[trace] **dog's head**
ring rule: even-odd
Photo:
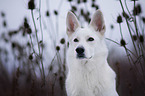
[[[67,17],[66,23],[67,27],[67,33],[69,41],[69,49],[71,53],[71,57],[74,57],[78,59],[90,59],[94,57],[96,55],[100,55],[106,53],[106,47],[104,43],[104,34],[106,29],[105,26],[103,15],[101,11],[99,10],[97,10],[94,14],[88,27],[86,28],[81,28],[80,24],[79,24],[78,20],[75,15],[71,12],[68,12]],[[105,52],[104,50],[105,47]]]

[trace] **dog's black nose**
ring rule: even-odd
[[[84,49],[83,47],[78,47],[76,50],[77,53],[79,54],[83,54],[85,50]]]

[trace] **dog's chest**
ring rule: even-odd
[[[72,80],[74,81],[70,82],[74,84],[71,84],[72,86],[71,85],[72,91],[73,89],[76,94],[81,94],[78,96],[95,96],[102,91],[105,91],[104,88],[105,90],[108,85],[106,84],[110,83],[106,80],[107,79],[103,77],[103,74],[98,75],[96,72],[85,72],[81,73],[82,72],[75,74]],[[104,81],[105,80],[107,81]]]

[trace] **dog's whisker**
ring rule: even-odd
[[[92,56],[88,58],[86,56],[86,59],[91,59],[92,57]]]

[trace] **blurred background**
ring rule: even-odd
[[[145,34],[145,4],[144,0],[0,0],[0,96],[66,96],[65,87],[65,81],[67,72],[66,59],[66,53],[68,46],[67,38],[66,33],[66,20],[67,12],[70,11],[74,12],[78,18],[83,28],[88,25],[93,14],[95,10],[99,9],[103,12],[106,26],[107,30],[105,34],[107,46],[108,46],[109,52],[108,60],[109,64],[117,74],[116,81],[116,89],[120,96],[145,96]]]

